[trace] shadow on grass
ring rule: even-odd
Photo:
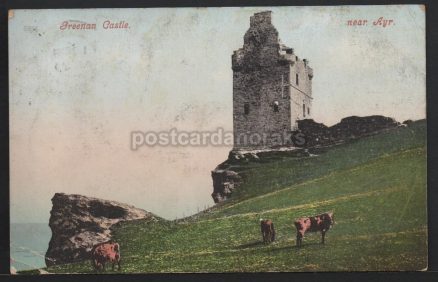
[[[273,252],[283,251],[290,250],[294,250],[298,251],[302,250],[311,249],[324,248],[325,246],[320,243],[316,243],[316,242],[314,243],[310,243],[304,244],[300,247],[299,247],[295,245],[289,245],[281,247],[275,247],[271,249],[270,249],[266,251]]]
[[[260,246],[263,246],[268,245],[261,241],[255,241],[253,242],[252,242],[244,244],[239,245],[234,248],[235,249],[243,249],[252,248]]]

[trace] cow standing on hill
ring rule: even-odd
[[[261,231],[264,243],[270,243],[274,241],[275,239],[275,232],[274,225],[272,221],[268,219],[266,220],[260,219],[261,227]]]
[[[107,262],[112,263],[112,271],[117,263],[119,271],[121,269],[120,264],[120,247],[118,243],[108,242],[94,246],[91,252],[91,256],[93,265],[96,270],[105,270],[105,265]]]
[[[311,217],[306,217],[298,219],[294,222],[296,229],[297,229],[296,244],[299,248],[302,244],[302,241],[305,233],[310,232],[316,232],[321,231],[322,239],[321,243],[324,244],[325,242],[325,234],[330,228],[334,223],[334,217],[333,212],[327,212],[325,213]]]

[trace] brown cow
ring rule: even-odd
[[[275,239],[275,232],[274,225],[272,221],[268,219],[266,220],[260,219],[261,227],[261,231],[264,243],[270,243],[274,241]]]
[[[334,223],[334,217],[333,212],[328,212],[312,217],[306,217],[298,219],[294,222],[296,229],[297,229],[296,244],[299,248],[302,244],[302,241],[305,233],[310,232],[316,232],[320,231],[322,236],[322,244],[326,243],[325,242],[325,234],[330,228]]]
[[[112,270],[114,270],[115,263],[117,263],[119,271],[121,269],[120,264],[120,247],[118,243],[111,242],[107,242],[94,246],[91,252],[92,262],[95,270],[105,270],[105,265],[107,262],[112,263]]]

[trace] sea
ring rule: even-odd
[[[18,271],[46,267],[44,258],[51,236],[51,230],[47,223],[11,223],[10,228],[10,246],[11,268]]]

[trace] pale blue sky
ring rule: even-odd
[[[210,171],[226,158],[229,148],[143,148],[134,152],[129,150],[131,130],[165,130],[175,127],[181,130],[214,130],[218,127],[232,130],[232,84],[231,53],[243,45],[243,36],[249,25],[249,17],[257,11],[273,10],[273,21],[283,43],[293,48],[299,57],[308,59],[314,71],[313,88],[313,112],[315,120],[330,125],[349,115],[383,114],[400,120],[425,118],[425,16],[420,6],[340,6],[335,7],[288,7],[141,9],[29,10],[16,11],[9,22],[10,56],[11,220],[21,222],[35,221],[47,222],[51,205],[50,199],[55,192],[77,193],[130,203],[168,218],[182,217],[213,203],[210,196],[212,189]],[[60,31],[59,26],[65,20],[78,20],[97,24],[97,31]],[[104,30],[101,26],[106,19],[129,22],[129,30]],[[373,26],[371,22],[382,16],[394,20],[396,25],[384,28]],[[353,27],[346,25],[348,19],[368,19],[369,26]]]

